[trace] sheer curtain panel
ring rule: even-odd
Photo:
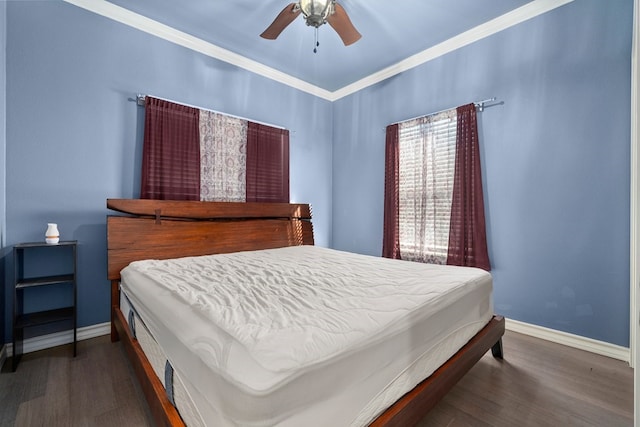
[[[456,116],[455,109],[440,113],[404,122],[399,125],[399,230],[401,259],[446,265],[449,234],[455,160]]]
[[[201,182],[200,197],[201,201],[223,201],[242,202],[246,201],[247,121],[210,111],[200,110],[200,155],[201,161],[200,166]]]
[[[170,102],[147,96],[145,102],[145,123],[142,166],[141,187],[141,198],[152,199],[181,200],[200,200],[200,153],[199,130],[199,110],[194,108]]]

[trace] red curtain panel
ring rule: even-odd
[[[200,200],[200,154],[199,131],[199,110],[194,108],[147,96],[145,100],[145,122],[141,185],[141,198],[146,199],[181,200]]]
[[[289,131],[252,122],[248,122],[247,132],[246,189],[246,202],[274,202],[289,203]]]
[[[487,270],[491,269],[487,249],[481,168],[475,103],[457,107],[456,157],[449,240],[447,264],[454,265],[478,267]]]
[[[385,165],[384,213],[383,245],[382,256],[387,258],[400,259],[399,230],[398,226],[399,214],[399,155],[398,124],[392,124],[387,127],[386,132]]]

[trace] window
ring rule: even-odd
[[[399,210],[399,237],[401,259],[441,264],[446,264],[447,260],[454,177],[455,171],[456,130],[457,122],[455,108],[449,111],[401,123],[398,128],[399,156],[399,178],[398,182]]]
[[[179,200],[272,202],[289,203],[289,131],[210,111],[195,108],[147,96],[145,102],[146,109],[141,188],[141,198]]]
[[[441,264],[478,267],[490,271],[486,235],[480,157],[475,104],[471,103],[452,110],[388,126],[386,132],[383,247],[382,253],[384,257]]]

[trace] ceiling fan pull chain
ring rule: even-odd
[[[317,52],[319,46],[318,35],[318,27],[316,27],[315,30],[315,45],[313,51],[314,53],[318,53]]]

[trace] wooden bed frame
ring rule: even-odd
[[[120,271],[131,262],[144,259],[163,259],[300,245],[314,245],[310,206],[303,204],[168,201],[133,199],[107,199],[107,208],[128,214],[128,216],[107,216],[108,277],[111,281],[111,338],[114,342],[121,339],[150,408],[151,413],[158,426],[185,426],[178,413],[166,396],[165,391],[136,339],[132,336],[119,306],[119,291]],[[495,358],[502,358],[502,338],[505,328],[504,318],[496,316],[461,349],[429,377],[401,398],[369,425],[377,427],[410,426],[417,424],[490,348]]]

